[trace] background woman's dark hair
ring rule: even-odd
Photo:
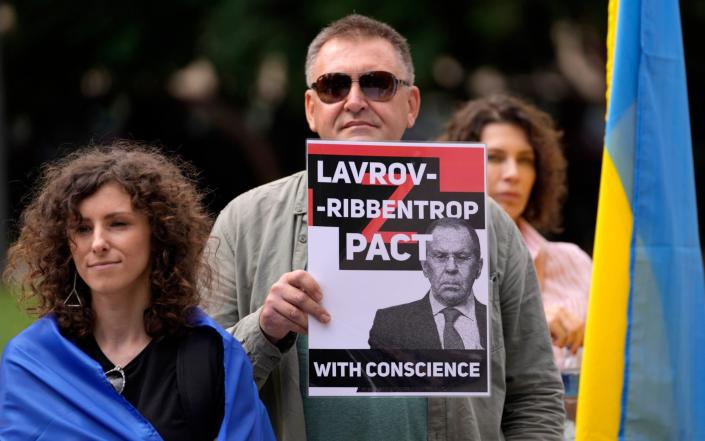
[[[535,107],[517,98],[504,95],[495,95],[469,101],[451,116],[444,134],[438,140],[451,141],[479,141],[484,127],[491,123],[509,123],[517,126],[525,132],[529,143],[533,147],[536,160],[536,179],[522,217],[542,232],[559,232],[561,220],[561,205],[566,192],[565,177],[567,164],[560,145],[561,132],[557,131],[551,117]]]
[[[200,300],[198,288],[210,284],[210,269],[204,262],[203,255],[212,223],[202,204],[202,195],[196,190],[194,170],[188,164],[165,156],[153,147],[127,141],[119,141],[109,145],[89,147],[75,152],[44,167],[29,204],[21,215],[19,239],[8,251],[8,265],[4,273],[6,281],[19,282],[20,295],[28,304],[28,310],[41,316],[54,312],[62,330],[70,335],[85,336],[93,331],[94,321],[88,286],[78,277],[77,289],[83,304],[82,308],[65,307],[63,303],[71,291],[75,269],[69,246],[69,234],[80,222],[79,204],[107,183],[116,182],[130,195],[133,207],[147,214],[151,230],[151,301],[143,316],[147,333],[153,336],[169,333],[188,322],[189,316]]]

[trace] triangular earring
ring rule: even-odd
[[[77,292],[76,288],[77,272],[75,272],[74,275],[73,286],[72,290],[63,303],[66,306],[72,308],[79,308],[83,307],[81,299]]]

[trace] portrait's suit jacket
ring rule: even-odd
[[[438,334],[438,330],[434,320],[428,292],[421,300],[377,310],[370,333],[368,342],[371,349],[442,349],[441,338]],[[486,306],[475,299],[475,317],[479,332],[480,341],[484,350],[487,346]]]

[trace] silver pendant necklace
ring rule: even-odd
[[[115,365],[114,368],[106,372],[105,373],[106,377],[115,390],[118,394],[122,394],[123,391],[126,384],[126,376],[124,371],[122,367],[118,365]]]

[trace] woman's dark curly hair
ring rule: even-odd
[[[536,178],[526,207],[521,216],[539,230],[545,232],[560,232],[561,206],[566,193],[565,177],[567,164],[560,145],[561,133],[557,130],[551,117],[535,107],[515,97],[504,95],[494,95],[469,101],[452,115],[445,131],[438,139],[445,141],[479,141],[484,127],[492,123],[507,123],[515,125],[523,130],[529,143],[533,147],[536,159]]]
[[[147,215],[151,230],[151,301],[144,313],[144,322],[147,333],[152,336],[167,334],[189,324],[189,317],[200,301],[199,288],[210,284],[210,269],[204,261],[203,255],[212,223],[202,204],[202,195],[196,190],[195,181],[196,174],[188,164],[166,157],[155,148],[129,141],[119,141],[109,145],[87,147],[45,166],[29,203],[21,216],[19,238],[8,251],[8,265],[4,273],[6,280],[19,282],[20,295],[29,305],[28,310],[41,316],[53,312],[63,332],[69,335],[81,337],[93,332],[95,318],[88,286],[78,277],[77,290],[82,302],[82,308],[64,306],[64,302],[71,291],[76,270],[70,252],[69,235],[81,221],[79,204],[107,183],[117,183],[130,195],[133,207]]]

